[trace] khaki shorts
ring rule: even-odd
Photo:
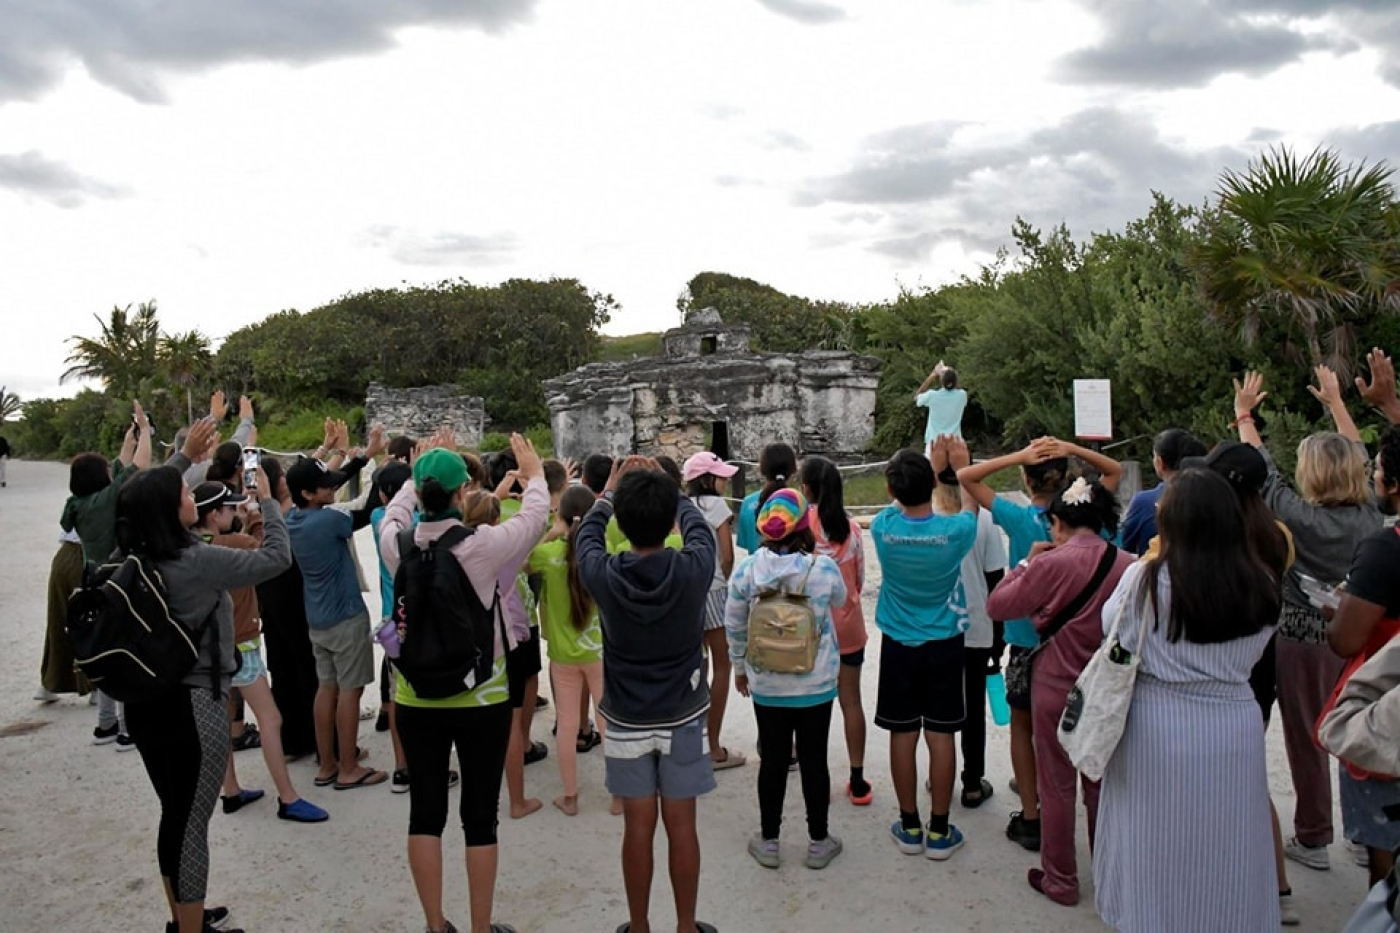
[[[374,682],[373,643],[367,610],[328,629],[310,629],[309,633],[316,664],[317,677],[320,685],[348,690],[363,687]]]

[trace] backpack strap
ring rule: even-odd
[[[1111,543],[1105,541],[1105,547],[1094,573],[1086,587],[1080,592],[1055,615],[1040,636],[1040,644],[1044,645],[1084,608],[1103,584],[1116,561],[1118,549]]]

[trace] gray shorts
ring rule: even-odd
[[[727,588],[717,587],[709,591],[706,598],[705,607],[704,623],[703,627],[705,631],[725,628],[725,612],[728,594]]]
[[[347,690],[363,687],[374,682],[373,643],[367,610],[328,629],[310,628],[309,633],[315,659],[318,680],[321,685]]]
[[[690,722],[675,728],[632,730],[608,724],[604,746],[606,765],[606,785],[610,793],[625,798],[663,797],[669,799],[692,799],[714,790],[716,783],[706,742],[705,716],[701,715]]]

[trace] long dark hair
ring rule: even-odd
[[[183,526],[180,517],[184,484],[180,472],[173,466],[161,466],[137,472],[119,490],[116,502],[116,530],[118,547],[124,555],[137,554],[158,561],[175,560],[184,549],[196,543],[197,539]]]
[[[1244,518],[1246,536],[1259,557],[1281,583],[1288,566],[1290,550],[1288,533],[1280,526],[1274,515],[1258,492],[1236,489]]]
[[[568,526],[566,553],[568,572],[568,589],[570,600],[570,616],[574,628],[581,633],[587,628],[594,608],[592,597],[582,582],[577,561],[576,540],[581,521],[596,501],[596,497],[587,486],[575,485],[568,488],[561,497],[558,508],[559,516]]]
[[[1277,622],[1281,601],[1280,583],[1248,538],[1244,514],[1234,490],[1224,478],[1209,469],[1190,468],[1178,473],[1161,498],[1158,520],[1162,549],[1158,557],[1146,564],[1143,599],[1150,599],[1158,624],[1164,615],[1158,603],[1158,584],[1164,568],[1171,582],[1171,604],[1166,608],[1168,640],[1204,644],[1221,643],[1252,635]]]
[[[801,469],[801,481],[807,488],[809,501],[816,507],[817,515],[824,537],[833,544],[841,545],[849,538],[850,532],[849,518],[844,508],[843,480],[839,470],[833,462],[820,456],[810,456],[804,460]]]
[[[758,506],[760,509],[772,494],[786,485],[788,480],[797,473],[797,460],[795,450],[787,443],[777,442],[765,446],[761,451],[758,464],[758,471],[765,482],[759,493]]]

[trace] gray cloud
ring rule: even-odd
[[[767,131],[763,139],[763,144],[770,149],[781,149],[804,153],[811,151],[812,147],[806,140],[786,130],[776,129]]]
[[[1204,85],[1221,73],[1265,74],[1293,61],[1309,49],[1338,47],[1339,38],[1304,34],[1282,22],[1261,18],[1262,9],[1231,11],[1229,0],[1178,0],[1169,4],[1152,0],[1088,0],[1086,5],[1100,16],[1106,33],[1099,43],[1072,52],[1059,59],[1058,76],[1071,83],[1178,87]],[[1271,6],[1256,0],[1254,7]]]
[[[470,26],[496,32],[529,18],[537,0],[399,0],[393,3],[323,3],[316,0],[281,0],[275,3],[230,4],[207,0],[187,0],[171,4],[108,3],[103,0],[46,0],[42,3],[0,0],[0,99],[34,99],[58,81],[66,69],[78,62],[96,79],[142,102],[157,103],[166,99],[159,77],[164,70],[192,71],[239,61],[272,61],[301,64],[379,50],[391,46],[396,29],[430,23]]]
[[[844,10],[832,4],[810,0],[756,0],[759,4],[771,12],[808,25],[824,25],[847,18]]]
[[[1349,129],[1338,129],[1328,134],[1325,144],[1335,147],[1345,158],[1373,163],[1384,160],[1400,172],[1400,120]]]
[[[1197,152],[1180,151],[1163,138],[1148,119],[1103,106],[1076,113],[1059,124],[1034,130],[1012,144],[978,145],[959,140],[956,126],[929,124],[895,129],[866,139],[864,155],[845,173],[812,181],[794,196],[799,205],[836,203],[862,206],[861,220],[869,209],[878,208],[882,218],[867,231],[852,231],[849,241],[907,262],[925,258],[936,246],[950,242],[989,252],[1006,243],[1013,219],[1018,215],[1041,227],[1066,222],[1078,236],[1117,227],[1139,215],[1155,189],[1185,203],[1199,203],[1210,193],[1223,167],[1243,164],[1249,153],[1229,147]],[[850,211],[836,217],[843,224]]]
[[[492,266],[507,262],[518,250],[521,244],[517,236],[509,231],[488,235],[481,235],[450,231],[441,231],[427,234],[390,225],[374,225],[365,229],[360,239],[373,248],[385,250],[394,260],[410,265],[427,266]]]
[[[119,186],[80,173],[64,162],[50,158],[34,149],[18,154],[0,154],[0,188],[13,190],[47,201],[64,208],[78,207],[91,198],[110,199],[122,197],[127,192]]]
[[[725,174],[716,176],[712,179],[713,183],[721,187],[732,188],[739,187],[762,186],[762,182],[758,179],[754,177],[730,174]]]

